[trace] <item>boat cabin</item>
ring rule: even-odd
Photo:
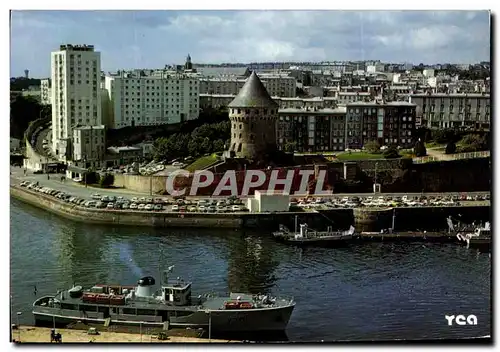
[[[491,227],[490,222],[486,222],[484,227],[477,228],[475,232],[475,235],[478,236],[487,237],[491,237]]]
[[[178,278],[177,280],[169,280],[165,283],[163,285],[161,290],[163,298],[165,301],[175,305],[183,306],[184,305],[191,305],[191,283],[184,281]]]

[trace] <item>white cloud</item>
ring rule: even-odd
[[[161,67],[168,63],[181,63],[189,52],[195,62],[315,61],[379,59],[387,62],[442,63],[446,62],[471,63],[489,59],[490,47],[490,34],[489,13],[484,11],[211,11],[91,11],[17,11],[13,13],[12,28],[12,70],[20,74],[24,68],[30,68],[31,72],[43,71],[48,75],[48,54],[62,43],[73,42],[94,44],[102,53],[102,67],[107,70],[136,67]],[[46,52],[47,60],[39,60],[39,54]]]

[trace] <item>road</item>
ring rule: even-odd
[[[47,174],[34,174],[29,171],[25,177],[23,168],[15,167],[11,167],[11,183],[18,184],[23,180],[38,182],[42,185],[51,188],[65,192],[81,198],[90,198],[92,194],[97,193],[108,196],[141,197],[158,197],[169,198],[169,196],[164,196],[134,191],[122,188],[114,189],[104,189],[85,186],[67,179],[61,183],[61,174],[50,174],[50,180],[47,179]],[[423,195],[428,196],[443,196],[460,195],[464,193],[472,196],[489,194],[492,192],[454,192],[450,193],[383,193],[379,194],[367,193],[334,194],[334,195],[321,196],[326,198],[337,197],[367,197],[371,196],[375,198],[380,196],[387,197],[394,197],[406,195],[411,198],[418,197]],[[299,198],[305,197],[303,195],[292,195],[292,197]],[[198,199],[210,197],[201,197],[196,196],[188,198]],[[226,198],[225,196],[211,198]],[[239,197],[243,199],[248,197]],[[312,197],[319,197],[315,195]]]
[[[453,156],[451,155],[445,154],[442,148],[440,147],[436,148],[428,148],[427,151],[427,155],[431,157],[433,157],[440,161],[446,161],[453,160]]]

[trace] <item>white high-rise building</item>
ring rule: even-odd
[[[52,111],[52,150],[64,162],[71,154],[71,140],[73,136],[73,128],[77,126],[95,126],[102,125],[100,83],[101,68],[100,53],[95,51],[93,45],[68,45],[60,45],[59,51],[51,52],[51,79],[52,85],[51,89]]]
[[[177,123],[190,120],[197,119],[199,115],[199,81],[195,75],[161,70],[150,72],[143,70],[136,70],[128,72],[119,72],[105,77],[105,87],[109,95],[109,127],[117,129],[129,126],[145,126]]]
[[[42,79],[40,88],[41,94],[41,104],[44,105],[51,105],[52,103],[51,98],[51,82],[50,78],[46,79]]]

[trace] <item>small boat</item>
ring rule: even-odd
[[[467,245],[467,248],[472,247],[487,247],[491,246],[491,227],[490,222],[486,222],[484,226],[477,226],[474,231],[464,231],[458,232],[456,236],[458,240]]]
[[[343,231],[334,231],[330,225],[326,231],[316,231],[309,228],[307,224],[300,224],[300,230],[297,232],[297,218],[296,216],[295,231],[293,232],[289,231],[284,225],[280,225],[279,231],[273,233],[273,237],[284,242],[302,245],[307,244],[330,243],[342,243],[352,239],[356,229],[352,226],[347,230]]]

